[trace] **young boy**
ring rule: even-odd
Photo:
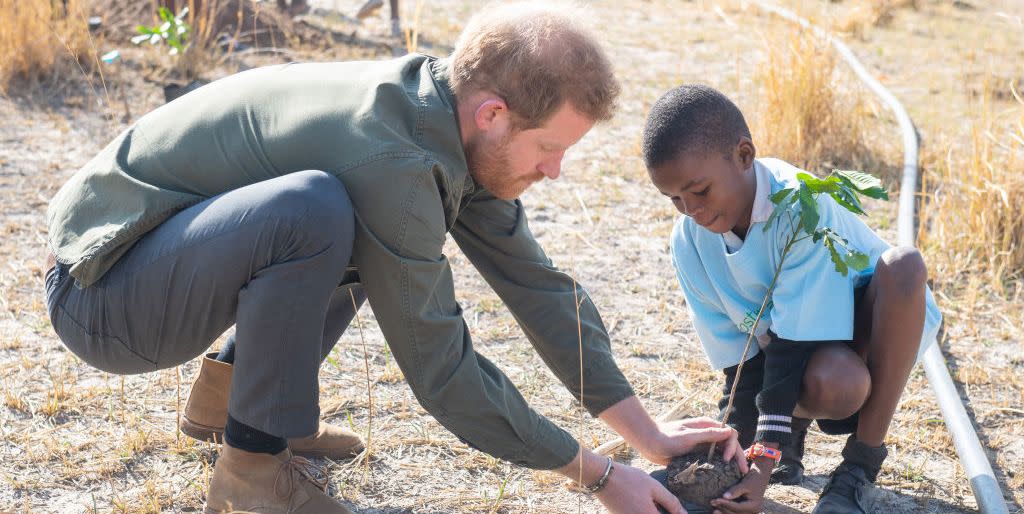
[[[843,461],[833,472],[813,513],[871,512],[875,480],[887,451],[883,441],[912,367],[936,335],[941,317],[926,284],[927,272],[920,253],[909,247],[890,247],[852,213],[841,207],[828,195],[819,196],[820,226],[829,226],[870,258],[871,268],[861,272],[851,271],[845,277],[835,271],[827,250],[808,238],[796,244],[786,256],[769,304],[755,332],[758,344],[752,347],[739,382],[730,422],[739,431],[741,444],[760,443],[760,455],[742,481],[712,503],[717,512],[740,513],[760,511],[768,482],[799,483],[803,473],[802,457],[806,431],[813,418],[827,434],[851,434],[842,452]],[[745,343],[792,229],[784,220],[764,229],[773,208],[769,195],[797,183],[797,168],[777,159],[756,159],[756,150],[742,113],[728,98],[708,86],[686,85],[668,92],[653,106],[644,132],[643,153],[653,183],[683,215],[676,224],[670,242],[673,262],[701,343],[712,366],[724,370],[726,378],[720,408],[724,410]]]

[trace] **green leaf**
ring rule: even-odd
[[[785,188],[771,195],[770,199],[772,203],[777,205],[781,203],[788,196],[794,191],[794,188]]]
[[[770,198],[775,207],[762,228],[763,232],[767,232],[771,227],[773,222],[784,212],[788,209],[790,205],[794,202],[796,197],[792,194],[795,190],[792,188],[786,188],[772,194]]]
[[[809,188],[806,184],[801,184],[798,194],[801,207],[801,223],[804,229],[807,234],[812,234],[816,228],[820,217],[817,204],[813,195]]]
[[[830,228],[825,229],[829,232],[829,236],[833,239],[833,242],[837,243],[847,249],[849,249],[848,244],[849,246],[849,240],[843,237]]]
[[[856,194],[844,185],[840,185],[837,190],[828,194],[841,206],[854,213],[862,215],[865,213]]]
[[[888,200],[888,194],[882,185],[879,179],[869,174],[863,172],[852,170],[834,170],[833,173],[841,179],[845,183],[861,194],[872,198]]]
[[[164,21],[168,22],[174,19],[173,13],[166,7],[161,6],[158,10],[159,17]]]
[[[816,194],[826,192],[831,192],[835,190],[837,186],[838,180],[831,180],[831,178],[823,180],[806,173],[801,172],[797,174],[798,180],[802,183],[807,185],[811,192]]]
[[[851,250],[847,255],[845,261],[849,267],[859,272],[865,270],[869,265],[869,256],[856,250]]]
[[[836,249],[832,239],[827,236],[824,239],[824,246],[828,249],[832,261],[835,267],[835,270],[845,277],[848,273],[848,266]]]

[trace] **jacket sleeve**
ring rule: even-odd
[[[498,199],[482,191],[461,212],[451,231],[455,241],[508,308],[544,362],[578,400],[582,391],[583,405],[594,416],[620,401],[635,394],[614,360],[607,331],[594,304],[585,290],[568,275],[555,267],[534,238],[528,226],[523,205],[519,200],[510,201]],[[579,317],[575,308],[579,301]]]
[[[474,351],[461,308],[455,300],[452,273],[442,248],[447,232],[441,197],[445,180],[432,162],[410,159],[405,163],[390,163],[371,172],[344,178],[356,210],[356,238],[353,257],[374,313],[391,350],[419,403],[452,433],[471,446],[496,457],[535,469],[551,469],[567,465],[578,452],[578,444],[569,434],[530,408],[510,380],[491,362]]]

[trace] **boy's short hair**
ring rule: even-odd
[[[452,55],[451,81],[456,97],[479,91],[490,91],[502,97],[512,113],[517,128],[527,129],[539,127],[567,101],[581,114],[594,121],[606,121],[612,117],[620,87],[613,74],[611,65],[597,41],[581,22],[580,10],[567,4],[527,2],[487,5],[471,19],[458,39]]]
[[[687,84],[668,91],[652,105],[644,130],[642,149],[646,167],[652,169],[676,158],[683,153],[695,151],[705,153],[717,151],[729,156],[741,137],[751,137],[749,128],[739,108],[722,93],[708,86],[693,84]]]

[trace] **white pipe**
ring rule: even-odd
[[[965,471],[969,479],[981,514],[1008,514],[1008,508],[989,461],[947,369],[946,363],[936,342],[924,354],[924,366],[946,423]],[[759,7],[812,31],[831,42],[836,51],[843,57],[860,79],[887,104],[896,116],[902,135],[904,150],[904,161],[898,212],[898,245],[913,246],[915,242],[915,197],[918,179],[918,156],[919,142],[916,130],[909,116],[899,101],[869,73],[844,43],[790,11],[762,1],[754,1]]]

